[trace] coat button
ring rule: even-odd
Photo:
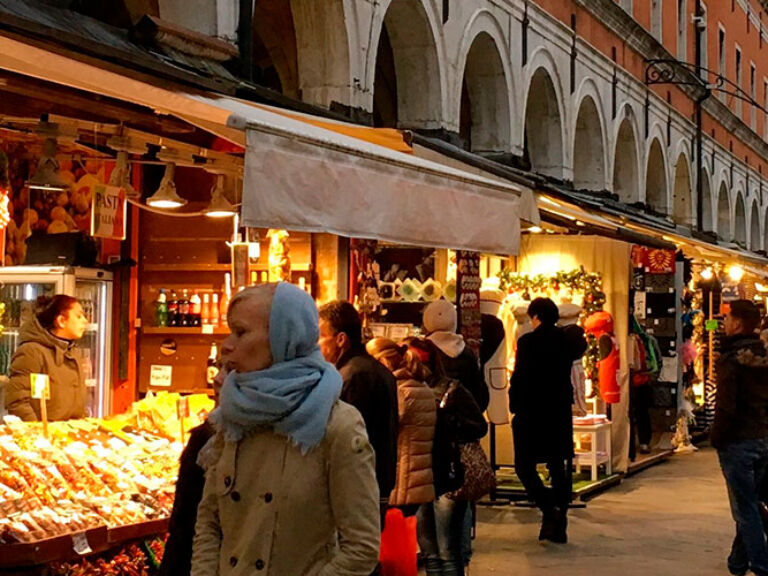
[[[241,497],[239,493],[240,492],[234,491],[231,494],[231,499],[235,502],[239,502]]]
[[[264,569],[265,565],[264,561],[260,559],[258,559],[255,563],[255,568],[260,571]]]
[[[230,476],[226,476],[224,479],[224,484],[227,488],[231,486],[232,482],[232,480]]]
[[[273,499],[273,494],[268,492],[269,493],[266,493],[264,497],[264,501],[267,503],[270,503]]]
[[[232,556],[229,560],[230,566],[234,567],[237,565],[238,561],[238,560],[236,557]]]

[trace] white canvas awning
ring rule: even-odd
[[[521,218],[535,223],[539,221],[530,189],[493,180],[425,160],[320,126],[333,123],[225,96],[162,88],[100,67],[98,62],[90,64],[0,35],[0,68],[148,107],[159,113],[171,114],[246,147],[242,210],[242,221],[246,226],[287,228],[293,230],[334,233],[350,237],[369,238],[416,245],[462,249],[501,254],[518,253]]]

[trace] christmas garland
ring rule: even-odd
[[[507,269],[501,271],[498,275],[500,282],[500,288],[508,293],[523,292],[523,299],[530,300],[530,292],[557,292],[563,288],[584,293],[584,302],[583,307],[586,315],[603,309],[606,301],[606,296],[602,289],[602,273],[590,273],[581,267],[567,272],[558,272],[553,275],[538,274],[534,275],[523,274]]]

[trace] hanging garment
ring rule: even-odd
[[[580,359],[573,362],[571,369],[571,381],[573,388],[574,399],[573,408],[573,412],[574,416],[582,417],[588,415],[588,408],[586,402],[586,377],[582,360]]]
[[[600,359],[598,363],[598,377],[600,394],[605,403],[614,404],[620,402],[620,386],[619,381],[620,363],[619,346],[614,334],[614,325],[612,316],[608,312],[598,311],[589,316],[585,322],[585,331],[597,339],[600,352]]]
[[[481,319],[481,331],[483,340],[480,348],[481,363],[485,381],[488,387],[489,395],[489,402],[486,413],[489,420],[492,424],[505,424],[509,422],[508,398],[509,374],[507,367],[507,347],[503,324],[501,320],[492,315],[483,313]]]

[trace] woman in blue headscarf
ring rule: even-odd
[[[318,316],[314,302],[304,291],[288,283],[254,286],[235,295],[227,313],[231,333],[222,346],[222,359],[231,368],[220,394],[220,407],[209,417],[218,432],[202,452],[199,461],[206,470],[206,483],[198,514],[192,564],[192,576],[247,575],[368,576],[377,565],[380,535],[378,495],[373,454],[358,410],[338,400],[342,381],[334,367],[325,361],[318,347]]]

